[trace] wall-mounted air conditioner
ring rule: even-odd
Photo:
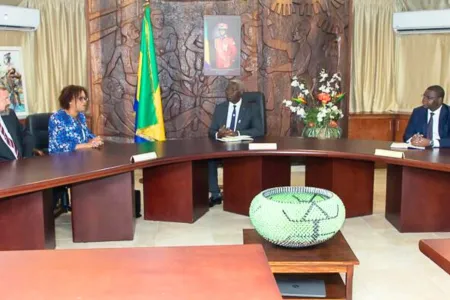
[[[446,9],[442,10],[434,10],[418,11],[400,12],[394,13],[393,18],[393,28],[396,33],[401,34],[415,34],[438,33],[443,33],[450,32],[450,9]]]
[[[40,13],[38,9],[33,9],[20,7],[16,6],[0,5],[0,30],[10,30],[29,31],[33,31],[37,29],[39,25],[40,17]]]

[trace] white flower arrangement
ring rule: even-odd
[[[338,125],[338,120],[345,116],[339,106],[340,101],[344,98],[344,94],[340,91],[341,76],[336,73],[330,76],[323,68],[319,74],[319,82],[320,86],[317,88],[317,92],[311,91],[306,87],[305,81],[299,80],[297,76],[292,77],[291,87],[293,88],[293,97],[289,100],[283,100],[283,104],[293,113],[297,115],[305,123],[305,128],[336,128],[339,132],[340,137],[340,129]]]

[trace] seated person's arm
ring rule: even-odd
[[[427,147],[432,145],[433,148],[437,148],[441,147],[441,140],[437,139],[433,139],[433,141],[426,139],[423,134],[421,128],[417,128],[418,120],[417,122],[418,111],[417,114],[415,108],[408,122],[407,128],[405,129],[405,133],[403,137],[404,142],[417,146]],[[448,142],[450,148],[450,138],[448,141],[444,141],[444,145]]]
[[[405,130],[405,132],[403,138],[404,142],[410,142],[410,140],[417,132],[418,131],[414,128],[416,123],[415,110],[416,109],[414,109],[408,122],[408,124]]]
[[[421,134],[415,134],[412,138],[407,141],[409,143],[415,146],[430,147],[434,148],[438,148],[441,147],[441,141],[440,139],[436,139],[430,140],[426,138]],[[446,142],[445,139],[444,142]],[[450,141],[450,140],[448,141],[449,143]],[[450,147],[450,142],[449,145]]]
[[[443,138],[440,138],[440,140],[433,140],[433,148],[450,148],[450,128],[448,127],[450,124],[450,118],[444,128],[448,129],[447,130],[447,137]]]
[[[214,111],[211,124],[209,128],[208,133],[209,138],[213,139],[217,139],[217,134],[220,129],[220,125],[218,121],[217,108],[217,106],[215,110],[216,111]]]
[[[90,143],[91,141],[91,140],[96,143],[98,144],[96,145],[102,145],[103,143],[103,141],[101,137],[98,137],[94,134],[91,131],[87,125],[86,118],[84,114],[82,116],[82,121],[86,127],[88,132],[88,139]]]
[[[67,130],[65,124],[56,118],[52,116],[49,121],[49,153],[71,152],[80,149],[93,148],[92,140],[87,143],[77,144],[77,142],[71,134]]]
[[[254,108],[252,108],[252,110],[251,127],[247,129],[239,131],[239,135],[248,135],[252,137],[257,137],[264,136],[264,130],[261,118],[261,116],[258,110]]]

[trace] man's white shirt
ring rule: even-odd
[[[230,102],[229,101],[227,119],[226,123],[226,127],[230,129],[233,128],[237,129],[236,128],[238,121],[239,114],[242,102],[242,99],[241,99],[236,103],[234,104]],[[236,107],[236,114],[234,127],[232,126],[231,122],[234,106]]]
[[[442,104],[439,108],[434,111],[433,120],[433,129],[432,127],[433,135],[433,147],[438,147],[440,146],[440,142],[439,127],[440,113],[442,108]],[[432,111],[428,109],[427,118],[427,124],[428,124],[431,117],[431,113]]]
[[[229,101],[228,102],[228,108],[226,124],[226,128],[230,129],[232,128],[231,123],[234,106],[235,105],[236,114],[234,128],[236,129],[237,127],[239,116],[240,109],[242,104],[242,97],[238,102],[234,104]],[[238,135],[240,135],[239,131],[237,131],[235,130]],[[217,138],[218,132],[217,134],[216,132],[216,140]]]

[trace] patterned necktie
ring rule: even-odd
[[[9,147],[14,151],[17,158],[19,157],[18,152],[18,150],[16,146],[15,145],[14,141],[10,138],[9,138],[3,125],[3,124],[0,123],[0,133],[6,142]]]
[[[430,115],[430,119],[427,126],[427,139],[432,140],[433,140],[433,120],[434,112],[431,112]]]
[[[233,131],[235,131],[236,111],[236,105],[233,105],[233,109],[231,121],[230,125],[230,129]]]

